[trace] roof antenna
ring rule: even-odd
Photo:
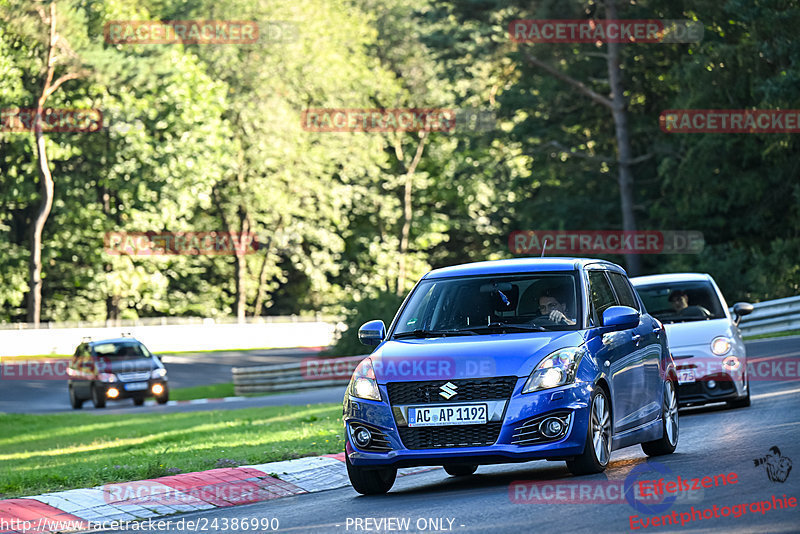
[[[548,241],[547,239],[544,239],[542,252],[540,257],[544,258],[545,254]]]

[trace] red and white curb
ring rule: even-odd
[[[131,482],[113,483],[86,489],[79,489],[14,499],[0,500],[0,534],[67,532],[91,529],[103,522],[146,520],[181,513],[260,502],[283,497],[349,486],[343,453],[233,468],[222,468]],[[438,468],[422,467],[400,469],[397,475],[402,476]]]

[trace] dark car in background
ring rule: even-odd
[[[84,341],[77,348],[68,368],[68,386],[70,402],[73,409],[80,409],[85,401],[91,399],[96,408],[104,408],[107,400],[133,399],[135,405],[139,406],[144,404],[146,398],[154,397],[159,404],[165,404],[169,399],[167,372],[159,357],[153,354],[138,340],[128,337],[96,341]]]

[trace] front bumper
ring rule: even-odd
[[[746,378],[746,356],[740,356],[732,351],[723,356],[714,355],[706,345],[673,348],[672,352],[679,379],[678,390],[679,404],[683,406],[696,405],[734,400],[745,397],[748,393],[748,384]],[[693,374],[694,380],[689,382],[680,381],[685,371],[689,371]]]
[[[385,385],[379,385],[383,401],[370,401],[349,396],[345,398],[343,419],[345,424],[346,452],[351,463],[360,466],[388,466],[403,467],[465,463],[483,464],[527,461],[537,459],[564,459],[573,457],[583,452],[587,436],[589,419],[589,401],[594,385],[582,382],[522,395],[520,392],[527,378],[519,378],[509,399],[504,401],[498,421],[489,421],[500,426],[498,437],[493,444],[477,446],[444,446],[432,448],[408,448],[401,438],[399,427],[405,423],[397,414],[398,406],[392,407],[385,401],[389,396]],[[527,445],[515,444],[515,432],[526,423],[545,415],[570,413],[567,431],[562,436],[552,441]],[[382,433],[382,441],[389,450],[370,451],[359,448],[352,437],[351,428],[360,424]],[[417,406],[445,405],[454,406],[459,403],[443,402]],[[470,401],[463,404],[472,404],[493,401]]]
[[[157,379],[150,379],[146,381],[134,382],[95,382],[95,388],[109,400],[117,400],[135,398],[163,397],[168,391],[168,381],[162,378]],[[134,383],[144,383],[148,383],[146,389],[126,389],[126,385]],[[157,395],[153,391],[153,387],[157,384],[161,385],[163,391]],[[117,390],[118,396],[109,396],[109,392],[112,388]]]

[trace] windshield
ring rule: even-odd
[[[726,318],[725,312],[714,288],[710,282],[675,282],[671,283],[644,285],[638,286],[636,288],[649,313],[665,323],[684,322]]]
[[[94,350],[98,356],[113,359],[117,358],[121,359],[126,358],[150,358],[150,353],[139,342],[121,342],[119,343],[104,343],[95,345]]]
[[[525,273],[527,274],[464,277],[426,280],[419,284],[397,322],[394,337],[480,334],[495,330],[508,332],[577,329],[580,310],[578,306],[576,274]]]

